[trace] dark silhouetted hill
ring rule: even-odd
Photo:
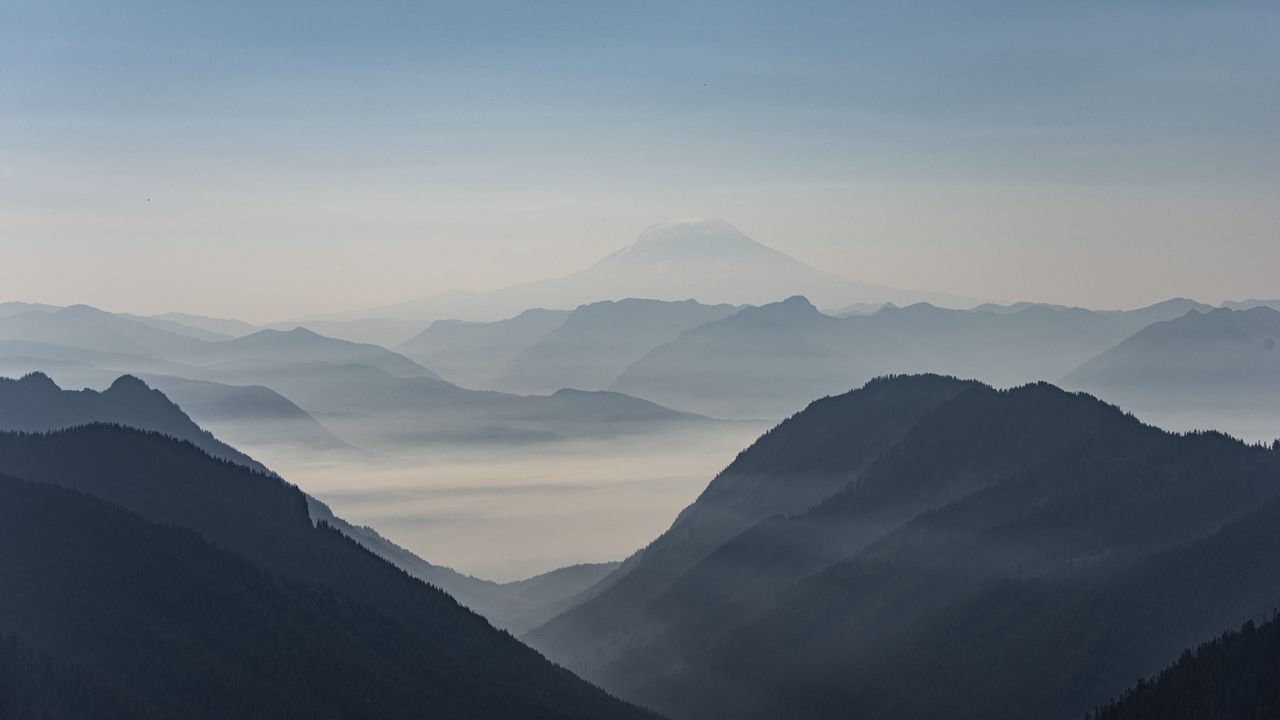
[[[1146,425],[1097,399],[1040,383],[1004,390],[936,375],[877,379],[856,392],[820,400],[765,435],[733,462],[664,534],[586,594],[584,602],[525,636],[535,648],[620,695],[678,718],[726,717],[1007,718],[1080,716],[1181,651],[1273,607],[1280,594],[1280,577],[1270,571],[1280,559],[1280,453],[1214,433],[1174,435]]]
[[[645,717],[551,664],[441,592],[383,561],[328,525],[312,523],[304,494],[279,479],[209,457],[193,446],[160,435],[117,426],[94,425],[43,434],[0,433],[0,514],[0,634],[10,633],[35,651],[80,669],[137,709],[130,717],[458,717]]]

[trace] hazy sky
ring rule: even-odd
[[[259,320],[387,303],[450,288],[484,289],[576,270],[631,240],[647,225],[674,216],[722,216],[757,239],[832,272],[867,281],[986,297],[1125,307],[1179,294],[1208,300],[1280,294],[1280,2],[774,2],[239,2],[0,0],[0,297],[140,311],[184,310]]]

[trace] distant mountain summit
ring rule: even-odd
[[[724,220],[699,218],[664,222],[644,230],[636,241],[582,271],[557,278],[522,284],[487,293],[465,292],[441,293],[394,305],[341,314],[337,318],[373,317],[411,319],[426,322],[442,319],[491,320],[511,317],[528,308],[569,309],[603,300],[638,298],[675,301],[693,299],[706,304],[763,304],[802,294],[822,307],[841,307],[856,303],[911,303],[924,301],[945,305],[973,305],[968,299],[934,293],[893,288],[851,280],[812,267],[751,238]]]
[[[600,268],[636,263],[666,263],[676,261],[734,261],[752,257],[787,263],[796,263],[792,258],[752,239],[727,222],[717,219],[697,218],[663,222],[650,227],[641,233],[636,242],[600,260],[595,267]]]

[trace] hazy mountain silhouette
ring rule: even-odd
[[[1205,313],[1214,310],[1213,306],[1190,299],[1184,298],[1173,298],[1146,307],[1128,310],[1100,310],[1099,313],[1113,318],[1121,322],[1131,331],[1135,332],[1155,322],[1160,322],[1174,319],[1185,315],[1189,312]]]
[[[193,366],[130,355],[104,353],[24,341],[0,341],[0,376],[19,377],[32,373],[48,376],[64,388],[107,387],[123,374],[133,374],[170,397],[198,424],[224,437],[234,445],[280,445],[304,451],[350,449],[348,445],[295,404],[275,391],[261,386],[242,386],[181,377],[170,373],[200,376],[204,371]]]
[[[1224,422],[1247,415],[1280,424],[1280,312],[1263,305],[1246,310],[1217,309],[1207,313],[1191,312],[1176,319],[1151,325],[1078,367],[1063,378],[1063,385],[1086,390],[1156,418],[1171,413],[1195,418],[1202,428],[1204,420]]]
[[[351,450],[350,446],[294,403],[273,390],[260,386],[240,386],[161,375],[143,374],[142,379],[165,394],[201,425],[215,430],[233,444],[279,444],[312,451]]]
[[[434,588],[403,573],[324,524],[312,524],[304,494],[278,479],[211,458],[195,447],[163,436],[117,426],[94,425],[45,434],[0,433],[0,505],[0,626],[17,633],[18,642],[77,670],[89,688],[106,686],[131,709],[130,717],[420,717],[425,709],[434,717],[646,717],[554,666]]]
[[[1090,715],[1091,720],[1212,720],[1216,718],[1267,718],[1280,716],[1280,683],[1275,682],[1280,675],[1280,621],[1274,616],[1262,625],[1251,621],[1193,650],[1188,650],[1172,665],[1150,681],[1144,680]]]
[[[441,380],[425,376],[403,377],[369,365],[318,363],[260,365],[238,364],[227,369],[225,377],[212,373],[215,379],[261,385],[277,390],[344,438],[361,448],[395,450],[410,445],[491,442],[543,442],[571,437],[600,437],[649,431],[679,423],[708,423],[707,418],[671,410],[648,401],[613,392],[560,391],[548,396],[525,396],[465,389]]]
[[[1280,311],[1280,299],[1266,300],[1253,298],[1240,301],[1227,301],[1222,303],[1221,307],[1233,310],[1242,310],[1251,309],[1257,307],[1268,307],[1275,310]]]
[[[494,379],[516,356],[563,323],[571,311],[534,308],[509,319],[491,322],[471,322],[456,320],[439,320],[432,323],[422,332],[394,348],[400,352],[431,368],[450,381],[465,387],[477,389],[491,389]]]
[[[248,444],[289,445],[311,449],[333,446],[332,430],[343,439],[363,448],[401,449],[406,442],[546,441],[571,436],[603,436],[644,431],[675,422],[700,421],[695,417],[616,393],[565,393],[536,397],[469,391],[437,379],[433,371],[383,347],[328,338],[302,328],[289,331],[264,330],[227,341],[209,342],[180,336],[96,311],[87,311],[111,330],[121,325],[148,338],[161,334],[176,346],[170,357],[113,352],[22,340],[0,340],[0,370],[14,374],[42,370],[76,386],[101,387],[123,373],[143,374],[190,401],[193,415]],[[44,325],[31,321],[26,334],[38,336]],[[77,342],[73,334],[60,340]],[[59,316],[64,310],[40,315]]]
[[[0,430],[35,432],[55,430],[93,423],[113,423],[162,433],[171,437],[189,442],[213,456],[263,472],[269,472],[259,462],[222,442],[200,427],[181,409],[162,393],[149,387],[141,380],[132,376],[121,376],[104,391],[83,390],[73,391],[60,389],[48,376],[41,373],[33,373],[16,380],[0,377]]]
[[[269,329],[290,330],[296,327],[301,327],[325,336],[362,344],[373,344],[389,347],[393,347],[406,341],[422,329],[422,321],[397,318],[368,317],[342,320],[306,319],[274,323],[264,326]]]
[[[377,345],[356,343],[324,336],[304,328],[298,327],[288,331],[268,329],[230,340],[201,347],[198,352],[186,358],[206,366],[217,364],[233,368],[243,366],[249,369],[303,361],[367,365],[401,377],[436,377],[432,371],[399,354]]]
[[[439,319],[494,320],[513,316],[526,309],[536,307],[567,309],[603,300],[646,298],[665,300],[695,299],[707,304],[763,304],[800,293],[827,307],[838,307],[857,302],[909,302],[929,301],[946,304],[969,305],[964,299],[936,293],[902,290],[844,279],[816,269],[751,239],[723,220],[693,219],[665,222],[646,229],[634,243],[606,257],[585,270],[558,278],[522,284],[491,292],[456,292],[437,294],[399,304],[333,316],[341,318],[378,317],[404,318],[427,322]]]
[[[152,316],[154,319],[165,320],[184,325],[188,327],[204,330],[208,332],[231,337],[238,337],[252,333],[260,329],[255,325],[238,319],[226,318],[218,318],[179,312],[170,312]]]
[[[491,382],[494,389],[527,394],[549,393],[565,387],[587,390],[607,389],[625,368],[653,348],[674,339],[684,331],[737,312],[735,307],[727,305],[708,306],[689,300],[678,302],[635,299],[606,301],[578,307],[559,325],[516,355]]]
[[[19,340],[39,342],[105,352],[151,357],[171,358],[192,353],[209,342],[155,327],[150,324],[112,314],[84,305],[75,305],[53,311],[35,310],[0,318],[0,340]]]
[[[872,377],[872,369],[854,356],[842,331],[842,321],[823,314],[801,296],[759,307],[749,307],[729,317],[709,323],[681,334],[677,339],[653,349],[623,371],[611,387],[618,391],[645,397],[683,409],[719,417],[756,418],[780,417],[794,412],[814,397],[846,391]]]
[[[52,312],[61,309],[57,306],[38,303],[29,303],[17,301],[9,301],[5,302],[0,302],[0,318],[36,311]]]
[[[623,371],[612,388],[676,408],[714,416],[778,418],[799,410],[814,397],[847,391],[877,374],[893,372],[939,372],[979,378],[1002,386],[1059,377],[1080,362],[1129,335],[1125,323],[1092,311],[1033,305],[1005,311],[951,310],[920,303],[906,307],[886,306],[873,314],[835,318],[822,314],[804,298],[793,298],[785,302],[745,309],[736,315],[692,329],[666,345],[658,347]]]
[[[853,393],[818,401],[764,436],[734,461],[660,538],[622,565],[579,605],[526,636],[535,647],[614,692],[677,717],[1078,717],[1189,647],[1271,607],[1280,593],[1280,579],[1269,571],[1280,549],[1280,453],[1214,434],[1172,435],[1140,423],[1110,405],[1042,383],[1005,391],[936,376],[880,379]]]
[[[237,335],[209,330],[205,328],[158,316],[144,316],[127,313],[109,313],[115,317],[134,321],[153,328],[184,337],[214,342],[232,339]]]

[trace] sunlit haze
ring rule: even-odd
[[[829,272],[866,282],[993,300],[1030,300],[1098,307],[1132,307],[1179,295],[1209,302],[1279,294],[1280,161],[1279,6],[1270,2],[1195,3],[579,3],[114,3],[16,0],[0,7],[0,286],[6,298],[146,313],[178,310],[262,322],[384,305],[447,290],[487,290],[581,270],[659,221],[686,216],[724,217],[754,239]]]

